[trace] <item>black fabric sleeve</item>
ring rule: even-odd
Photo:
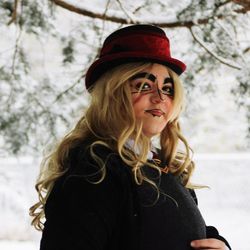
[[[231,248],[229,244],[225,238],[220,235],[219,234],[218,230],[215,227],[211,226],[206,226],[206,232],[207,238],[213,238],[223,241],[230,250],[231,250]],[[198,205],[198,201],[195,191],[193,189],[189,189],[189,191],[194,200],[197,205]]]
[[[225,238],[220,235],[219,234],[218,230],[215,227],[211,226],[206,226],[206,230],[207,238],[213,238],[223,241],[230,250],[231,250],[231,247]]]

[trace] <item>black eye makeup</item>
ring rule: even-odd
[[[145,93],[143,94],[151,93],[153,92],[156,86],[154,85],[157,85],[158,91],[160,91],[163,95],[167,95],[171,97],[174,97],[174,83],[172,78],[168,77],[164,79],[164,82],[162,87],[161,88],[161,89],[158,88],[157,79],[153,74],[145,72],[141,72],[133,76],[130,80],[131,81],[130,84],[132,92],[132,94],[135,93]]]
[[[174,84],[173,79],[169,77],[168,77],[164,79],[164,84],[169,83],[170,83]]]
[[[132,93],[145,92],[143,93],[147,92],[151,92],[153,88],[153,83],[148,82],[144,81],[138,81],[140,82],[136,82],[133,86],[133,84],[131,85],[132,89]]]
[[[161,90],[161,93],[165,95],[169,95],[170,97],[174,97],[174,89],[173,84],[164,84]]]
[[[133,76],[130,80],[141,79],[145,78],[153,82],[155,82],[156,78],[154,75],[146,72],[142,72],[140,73],[139,73]]]

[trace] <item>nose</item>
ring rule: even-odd
[[[158,85],[156,89],[155,87],[155,89],[152,93],[151,98],[152,103],[156,103],[165,102],[166,98],[165,95],[163,95],[159,88],[158,89]]]

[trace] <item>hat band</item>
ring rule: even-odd
[[[101,51],[100,58],[106,55],[110,55],[119,54],[125,52],[145,52],[145,54],[151,54],[151,53],[161,57],[171,57],[170,52],[170,48],[169,43],[166,37],[156,36],[150,36],[146,35],[144,36],[140,34],[134,34],[136,35],[132,35],[125,37],[115,39],[105,45]]]

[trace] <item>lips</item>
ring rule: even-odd
[[[158,116],[159,117],[165,114],[162,110],[158,109],[153,109],[149,110],[145,110],[145,112],[149,113],[154,116]]]

